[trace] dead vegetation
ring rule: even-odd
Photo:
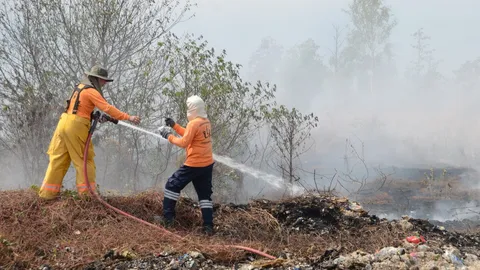
[[[313,262],[326,259],[326,254],[334,249],[345,254],[358,250],[373,253],[385,246],[398,246],[414,228],[405,228],[393,222],[368,215],[359,205],[342,198],[324,195],[299,197],[276,202],[265,200],[254,201],[247,205],[214,205],[217,235],[210,237],[203,236],[200,232],[201,218],[200,210],[195,202],[187,199],[182,199],[177,206],[178,225],[172,230],[187,240],[179,241],[155,229],[116,213],[94,200],[82,199],[66,192],[62,198],[54,201],[41,201],[33,190],[0,191],[0,233],[2,241],[0,245],[0,259],[4,267],[30,268],[46,264],[59,268],[83,268],[95,261],[101,261],[104,255],[114,251],[127,257],[156,256],[165,252],[182,254],[194,250],[200,251],[211,260],[218,264],[230,264],[244,261],[253,254],[244,251],[223,247],[221,245],[242,245],[261,250],[277,257],[287,253],[294,257],[308,258]],[[104,198],[108,203],[146,221],[153,222],[153,216],[162,213],[162,195],[155,192],[146,192],[133,196],[113,196]],[[426,224],[417,222],[427,238],[431,230]],[[467,246],[476,241],[478,238],[463,238],[462,245]],[[432,235],[445,242],[444,236],[437,233]]]
[[[385,234],[383,240],[375,241],[380,245],[389,244],[393,238],[388,236],[393,234],[402,237],[401,232],[387,226],[379,227],[361,227],[355,230],[348,230],[359,225],[352,220],[344,224],[339,222],[343,215],[341,205],[323,197],[313,197],[304,200],[296,199],[276,204],[268,201],[258,201],[246,206],[224,205],[215,207],[217,234],[211,238],[203,237],[198,230],[201,223],[200,211],[194,202],[186,199],[180,201],[178,208],[178,217],[179,225],[173,230],[182,236],[186,236],[188,241],[178,242],[154,229],[115,213],[95,201],[80,199],[67,195],[58,201],[41,201],[33,190],[0,191],[0,199],[2,203],[0,210],[0,234],[11,243],[2,254],[7,260],[2,260],[7,266],[12,265],[30,267],[46,264],[67,267],[80,266],[100,258],[110,250],[129,251],[139,255],[156,254],[166,251],[185,252],[189,250],[200,250],[210,256],[212,260],[222,263],[231,263],[245,258],[245,252],[224,248],[205,248],[205,244],[237,244],[259,249],[275,256],[286,250],[305,256],[321,253],[333,245],[342,246],[351,251],[360,247],[370,251],[375,250],[375,245],[364,241],[365,237]],[[149,222],[153,222],[153,216],[162,210],[161,195],[152,191],[129,197],[106,197],[110,204]]]

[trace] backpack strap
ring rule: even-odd
[[[67,105],[65,109],[65,112],[67,112],[70,105],[72,99],[75,95],[77,92],[76,98],[72,112],[72,114],[76,114],[77,112],[80,101],[79,98],[80,98],[80,94],[84,89],[88,88],[92,88],[92,86],[88,85],[84,85],[81,87],[78,86],[80,85],[76,85],[76,86],[70,98],[70,99],[67,100]]]

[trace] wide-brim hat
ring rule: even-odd
[[[108,71],[104,68],[101,67],[97,65],[96,65],[92,67],[90,71],[85,71],[85,74],[91,76],[100,78],[106,81],[111,82],[113,81],[113,79],[108,77]]]

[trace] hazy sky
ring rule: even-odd
[[[327,48],[332,46],[332,24],[348,25],[348,18],[341,8],[347,8],[350,1],[344,0],[201,0],[195,10],[197,16],[177,26],[173,31],[181,33],[186,31],[197,34],[202,34],[215,48],[227,50],[230,60],[247,65],[250,56],[259,45],[262,38],[268,36],[272,37],[285,47],[290,47],[312,37],[321,46],[320,53],[327,54]],[[391,40],[393,44],[398,66],[402,71],[407,63],[411,60],[412,52],[410,45],[412,41],[411,34],[422,26],[427,35],[431,36],[431,44],[436,51],[435,56],[443,61],[440,67],[442,71],[448,73],[465,61],[479,56],[478,49],[478,43],[480,39],[480,32],[476,31],[476,23],[480,6],[480,1],[472,0],[387,0],[386,4],[391,7],[398,24],[392,34]]]
[[[421,92],[398,101],[399,97],[382,100],[376,103],[370,101],[346,108],[340,104],[342,99],[326,100],[327,96],[316,93],[312,98],[316,106],[314,113],[320,116],[322,126],[314,136],[320,146],[315,150],[333,151],[325,147],[330,137],[349,137],[350,126],[358,124],[359,118],[366,123],[377,117],[389,128],[365,126],[362,134],[359,129],[357,135],[366,142],[366,147],[373,157],[369,157],[383,160],[388,156],[392,162],[400,163],[396,158],[418,163],[439,161],[443,159],[457,160],[459,149],[480,149],[480,144],[473,138],[478,130],[473,131],[472,123],[477,123],[478,109],[472,115],[465,104],[474,99],[473,92],[465,96],[457,97],[458,91],[452,88],[449,95],[421,96]],[[178,33],[189,32],[204,36],[215,49],[226,49],[230,60],[247,66],[251,56],[258,47],[263,37],[270,36],[285,48],[289,48],[310,38],[314,39],[321,48],[319,53],[328,58],[328,48],[333,46],[333,33],[332,24],[343,26],[349,25],[349,18],[341,9],[348,9],[349,0],[201,0],[195,10],[197,16],[177,26],[174,31]],[[392,33],[391,40],[399,74],[404,74],[406,67],[414,57],[411,45],[414,41],[411,35],[420,28],[424,28],[424,32],[431,37],[430,43],[435,52],[435,58],[442,61],[439,68],[444,75],[449,76],[464,62],[479,57],[480,32],[476,31],[476,23],[480,6],[480,0],[386,0],[386,5],[391,7],[393,15],[398,23]],[[332,121],[331,133],[328,137],[326,122]],[[456,100],[461,109],[456,114],[452,114],[456,105]],[[435,106],[443,101],[443,110]],[[418,101],[418,104],[406,104],[407,101]],[[379,135],[386,139],[381,144]],[[326,153],[316,153],[319,158]],[[441,142],[439,138],[448,137]],[[386,105],[381,108],[378,104]],[[421,101],[431,100],[427,103]]]

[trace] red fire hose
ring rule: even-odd
[[[85,181],[90,193],[101,203],[108,208],[109,208],[120,214],[135,220],[139,222],[159,230],[162,232],[179,240],[187,240],[179,235],[169,231],[162,227],[148,222],[123,211],[109,204],[102,199],[97,193],[93,191],[88,179],[87,168],[87,164],[88,150],[92,135],[95,129],[98,118],[96,118],[93,123],[91,127],[85,144],[83,174],[84,172]],[[223,247],[234,248],[243,250],[251,252],[270,259],[276,259],[276,257],[252,248],[242,246],[234,245],[210,245],[210,247]]]

